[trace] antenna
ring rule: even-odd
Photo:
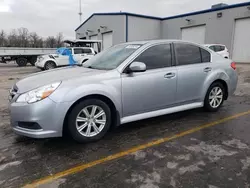
[[[81,0],[79,0],[79,14],[78,12],[80,20],[80,25],[82,21],[82,15],[81,4]]]

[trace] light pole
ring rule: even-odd
[[[80,25],[82,21],[82,15],[81,4],[81,0],[79,0],[79,14],[78,12],[80,20]]]

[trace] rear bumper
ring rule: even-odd
[[[234,94],[235,90],[236,91],[238,80],[238,75],[236,71],[233,71],[235,72],[231,75],[230,76],[230,81],[228,90],[228,94],[229,96]]]

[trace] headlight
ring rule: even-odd
[[[38,59],[40,61],[42,61],[44,58],[45,57],[39,56]]]
[[[18,103],[33,103],[41,100],[44,99],[53,93],[58,87],[61,83],[62,82],[58,82],[56,83],[50,84],[30,91],[19,96],[17,100],[15,101]]]

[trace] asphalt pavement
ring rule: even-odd
[[[208,113],[200,109],[191,110],[127,124],[109,132],[105,138],[97,142],[88,144],[78,144],[68,138],[39,139],[33,139],[15,135],[10,128],[8,106],[8,91],[14,82],[24,76],[39,70],[34,67],[24,67],[20,68],[13,65],[0,65],[0,187],[62,187],[110,188],[117,187],[126,187],[155,188],[162,187],[177,188],[181,187],[200,188],[246,188],[250,187],[250,87],[250,65],[238,65],[239,83],[234,96],[230,97],[224,104],[218,113]]]

